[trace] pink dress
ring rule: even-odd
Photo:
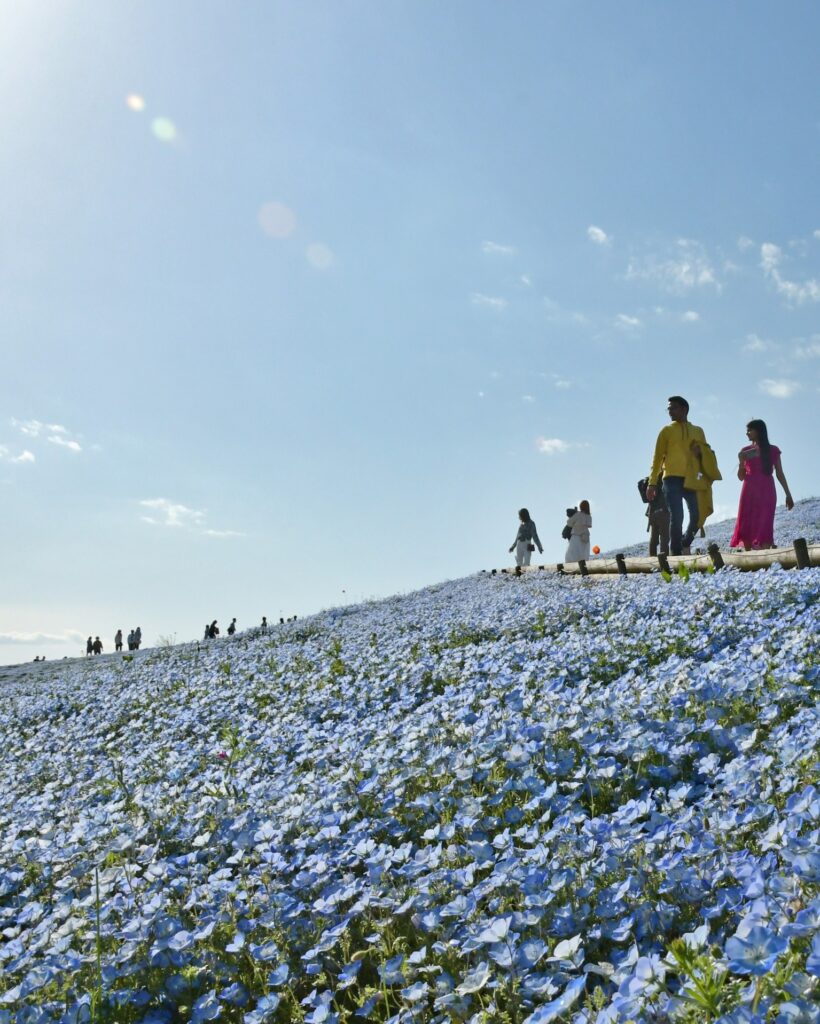
[[[776,495],[774,469],[782,452],[774,445],[770,445],[772,471],[770,475],[764,474],[760,457],[755,445],[746,445],[742,451],[752,451],[756,454],[745,461],[745,478],[742,485],[735,529],[729,547],[738,547],[743,546],[746,550],[772,547],[774,545],[773,528],[776,505]]]

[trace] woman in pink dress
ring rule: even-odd
[[[766,424],[763,420],[756,419],[748,423],[746,432],[750,443],[739,451],[738,478],[743,482],[739,503],[737,522],[729,547],[742,547],[748,550],[774,547],[773,527],[776,504],[775,474],[784,489],[786,507],[791,510],[794,503],[782,469],[780,449],[769,442]]]

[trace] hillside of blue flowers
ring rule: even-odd
[[[783,505],[776,507],[774,530],[775,543],[780,547],[790,547],[796,538],[801,537],[811,544],[820,544],[820,498],[809,498],[797,502],[791,511]],[[705,537],[696,537],[691,551],[701,550],[705,552],[709,544],[716,543],[722,551],[728,551],[736,520],[732,518],[718,521],[707,520],[704,529]],[[645,555],[648,549],[648,539],[617,549],[628,556]],[[637,506],[640,514],[641,505],[638,497]]]
[[[62,1022],[293,1022],[309,1024],[447,1022],[526,1024],[650,1021],[795,1024],[818,1021],[820,980],[820,569],[789,571],[766,571],[583,580],[543,574],[468,578],[381,602],[333,610],[270,631],[121,657],[28,666],[0,677],[0,1024]]]

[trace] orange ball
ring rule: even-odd
[[[593,554],[597,555],[600,554],[600,548],[598,545],[594,545],[592,549]]]

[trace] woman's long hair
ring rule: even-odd
[[[529,511],[525,508],[519,509],[519,517],[523,523],[527,523],[531,521]]]
[[[766,423],[760,419],[752,419],[747,425],[747,430],[754,430],[757,434],[757,442],[760,454],[762,469],[765,475],[772,475],[772,465],[770,445]]]
[[[588,515],[591,515],[589,502],[587,500],[583,500],[579,502],[579,507],[580,511]]]

